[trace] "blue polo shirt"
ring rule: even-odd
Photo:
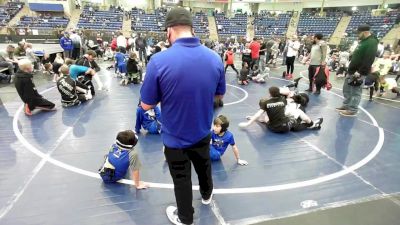
[[[74,80],[76,80],[79,75],[86,73],[86,72],[89,68],[89,67],[78,65],[71,65],[69,68],[70,77]]]
[[[201,45],[199,39],[195,37],[177,39],[173,45],[166,51],[163,51],[153,55],[147,67],[146,74],[141,90],[141,101],[146,104],[151,105],[155,105],[161,101],[162,115],[161,114],[162,129],[162,137],[165,146],[172,148],[187,148],[209,135],[211,127],[213,115],[213,101],[215,95],[225,95],[226,87],[223,63],[219,55],[206,47]]]

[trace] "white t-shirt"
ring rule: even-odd
[[[126,38],[122,35],[121,35],[117,37],[117,45],[118,47],[122,47],[126,48]]]
[[[291,39],[288,43],[288,46],[287,57],[290,57],[297,56],[298,51],[300,47],[300,45],[299,41],[291,41]]]

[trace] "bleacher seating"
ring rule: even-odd
[[[147,13],[141,9],[133,8],[131,12],[132,30],[143,32],[164,32],[165,17],[168,11],[164,8],[160,8],[156,9],[154,13]],[[202,12],[198,12],[193,15],[193,25],[196,35],[208,35],[209,33],[208,24],[209,26],[207,15]]]
[[[17,27],[28,27],[32,29],[44,29],[49,28],[47,29],[58,28],[66,28],[69,22],[69,19],[64,17],[57,17],[45,18],[33,17],[23,16],[25,17],[21,17],[21,19]]]
[[[9,21],[23,8],[24,3],[18,2],[7,2],[6,5],[1,5],[0,8],[0,27],[6,26]]]
[[[298,24],[297,31],[299,35],[312,35],[316,33],[321,33],[327,38],[328,38],[332,35],[335,30],[337,25],[341,19],[341,18],[343,14],[340,12],[327,13],[325,16],[321,17],[315,14],[307,12],[302,12],[300,15],[299,23]]]
[[[162,8],[156,9],[154,13],[148,13],[146,14],[144,10],[135,8],[133,8],[131,13],[132,19],[131,17],[132,23],[132,30],[144,32],[150,31],[153,32],[160,32],[164,30],[164,26],[166,13],[166,9]]]
[[[83,10],[76,28],[79,28],[93,30],[101,30],[118,31],[122,29],[123,17],[123,12],[115,9],[112,9],[108,11],[102,11],[86,6]]]
[[[209,34],[209,32],[208,25],[209,27],[208,19],[207,15],[203,12],[197,12],[193,17],[193,24],[194,30],[196,34]]]
[[[285,34],[286,34],[287,28],[288,28],[292,13],[282,13],[276,16],[269,13],[269,12],[265,13],[263,12],[255,17],[254,23],[255,31],[255,35],[258,36],[276,35],[281,36]]]
[[[364,24],[369,24],[371,27],[372,32],[379,38],[380,38],[386,35],[386,33],[390,31],[390,29],[394,26],[398,12],[389,12],[388,15],[382,16],[373,16],[371,15],[371,11],[365,11],[361,12],[355,12],[352,16],[349,24],[346,30],[346,32],[350,38],[356,36],[356,31],[358,26]]]
[[[237,14],[232,18],[226,18],[226,17],[224,13],[219,13],[215,14],[216,23],[219,37],[221,38],[225,38],[233,36],[242,37],[246,36],[247,30],[247,14]]]

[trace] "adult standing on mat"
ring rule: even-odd
[[[174,8],[167,15],[165,25],[168,41],[173,45],[166,51],[160,52],[154,55],[148,65],[144,82],[141,91],[141,105],[144,110],[149,110],[161,102],[162,114],[161,121],[163,125],[161,134],[165,148],[165,155],[173,181],[177,207],[171,206],[167,207],[166,212],[169,219],[173,224],[192,224],[194,211],[192,204],[193,198],[191,176],[191,164],[192,162],[198,176],[201,196],[203,204],[210,204],[212,197],[213,184],[211,173],[211,164],[209,152],[210,132],[213,115],[213,101],[215,96],[222,98],[226,88],[223,64],[219,55],[201,44],[199,38],[193,36],[193,23],[190,12],[182,8]]]
[[[287,65],[286,76],[289,80],[290,79],[293,77],[294,65],[295,57],[297,56],[299,48],[300,48],[300,42],[298,41],[298,37],[295,35],[293,35],[291,41],[290,39],[287,45],[288,47],[286,57],[286,67]]]
[[[348,70],[348,74],[345,79],[343,86],[343,92],[344,100],[342,106],[335,109],[343,116],[356,116],[358,111],[358,106],[361,100],[362,86],[364,82],[364,78],[370,73],[372,64],[374,62],[377,50],[378,42],[377,38],[371,34],[370,30],[370,26],[368,24],[359,26],[357,30],[358,33],[358,37],[360,41],[357,47],[354,51],[352,55]]]
[[[313,44],[311,48],[311,52],[309,56],[305,59],[303,61],[305,64],[310,58],[310,61],[308,69],[309,87],[306,91],[312,92],[313,90],[312,85],[313,87],[313,81],[317,68],[321,66],[326,66],[327,44],[322,39],[324,34],[318,33],[314,35],[313,40]],[[316,85],[316,94],[320,94],[321,85]]]

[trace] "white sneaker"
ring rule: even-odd
[[[186,225],[184,224],[179,220],[177,207],[173,206],[168,206],[166,209],[166,213],[168,218],[170,221],[171,222],[176,225]]]
[[[202,199],[202,204],[207,205],[209,205],[211,203],[213,195],[213,194],[212,192],[209,198],[210,199],[204,200],[206,199]]]

